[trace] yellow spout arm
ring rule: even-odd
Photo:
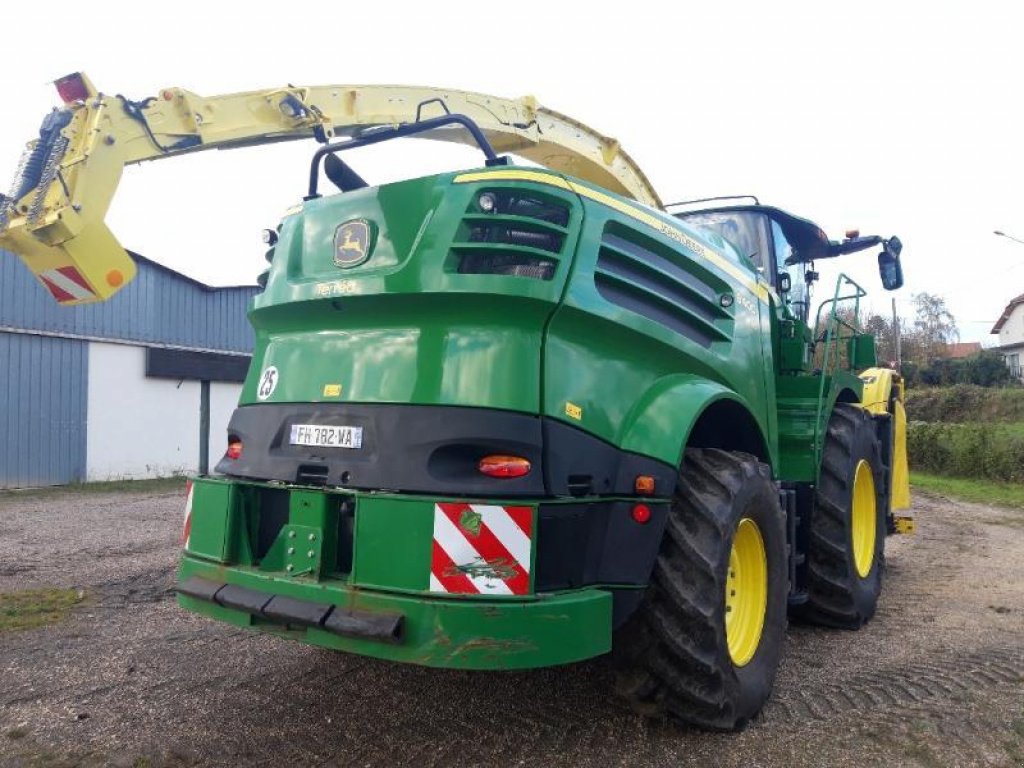
[[[0,247],[18,255],[60,304],[79,304],[105,300],[134,277],[135,264],[103,222],[126,164],[215,148],[223,149],[317,136],[320,140],[351,135],[364,127],[408,123],[450,112],[464,114],[478,124],[497,153],[515,153],[555,171],[567,173],[658,208],[661,202],[644,174],[616,142],[559,113],[542,108],[530,97],[512,100],[468,92],[422,87],[345,85],[285,88],[206,97],[178,88],[163,89],[157,96],[138,102],[99,93],[83,75],[76,73],[56,82],[65,106],[51,115],[39,140],[29,145],[20,182],[13,197],[0,198]],[[468,143],[465,131],[439,130],[423,134],[423,138]]]

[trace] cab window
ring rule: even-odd
[[[738,252],[751,260],[761,273],[767,275],[771,268],[766,269],[765,265],[771,262],[768,234],[767,217],[762,213],[755,213],[748,211],[715,211],[708,213],[693,213],[682,217],[685,222],[693,226],[700,226],[719,234],[735,247]]]
[[[772,284],[777,283],[777,273],[788,273],[790,280],[790,291],[782,296],[783,301],[789,306],[792,313],[800,319],[806,321],[809,302],[808,288],[803,273],[808,265],[801,263],[787,265],[786,261],[793,255],[793,248],[785,236],[780,226],[776,221],[771,220],[771,228],[775,265],[773,269]]]
[[[716,212],[688,214],[682,219],[689,224],[710,229],[728,241],[743,255],[750,259],[761,274],[768,280],[773,281],[774,261],[771,256],[771,252],[767,217],[761,213],[745,211],[719,211]]]

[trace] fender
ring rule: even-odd
[[[695,425],[708,408],[718,402],[727,401],[737,404],[756,427],[761,457],[774,468],[777,464],[774,448],[765,437],[764,425],[739,395],[720,383],[690,374],[675,374],[661,379],[639,400],[624,421],[620,445],[624,450],[654,457],[678,467]]]
[[[904,403],[905,397],[905,385],[901,376],[895,371],[885,368],[868,368],[859,375],[864,382],[861,406],[873,414],[892,414],[894,429],[891,506],[892,511],[910,508],[909,474],[906,441],[907,437],[907,421]]]

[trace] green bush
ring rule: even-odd
[[[1000,387],[1015,384],[1002,356],[997,350],[990,349],[981,351],[965,358],[933,360],[926,364],[906,362],[901,370],[909,386],[923,386],[940,387],[961,384],[968,384],[986,387]]]
[[[954,423],[981,422],[1007,423],[1012,422],[1024,422],[1024,388],[988,388],[964,383],[953,387],[907,388],[906,405],[909,419],[917,421]]]
[[[915,470],[953,476],[982,478],[1010,482],[1024,482],[1024,425],[1003,425],[987,423],[955,424],[912,421],[908,428],[908,454],[911,468]]]

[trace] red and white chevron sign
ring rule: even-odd
[[[71,266],[42,271],[38,276],[57,301],[63,303],[94,299],[96,295],[80,272]]]
[[[190,539],[190,533],[192,518],[193,490],[193,486],[191,481],[187,481],[186,488],[186,504],[185,509],[183,530],[181,542],[184,548],[187,549]]]
[[[531,560],[533,545],[533,511],[532,507],[453,503],[436,503],[434,511],[433,546],[429,586],[430,592],[501,595],[524,595],[529,593]]]

